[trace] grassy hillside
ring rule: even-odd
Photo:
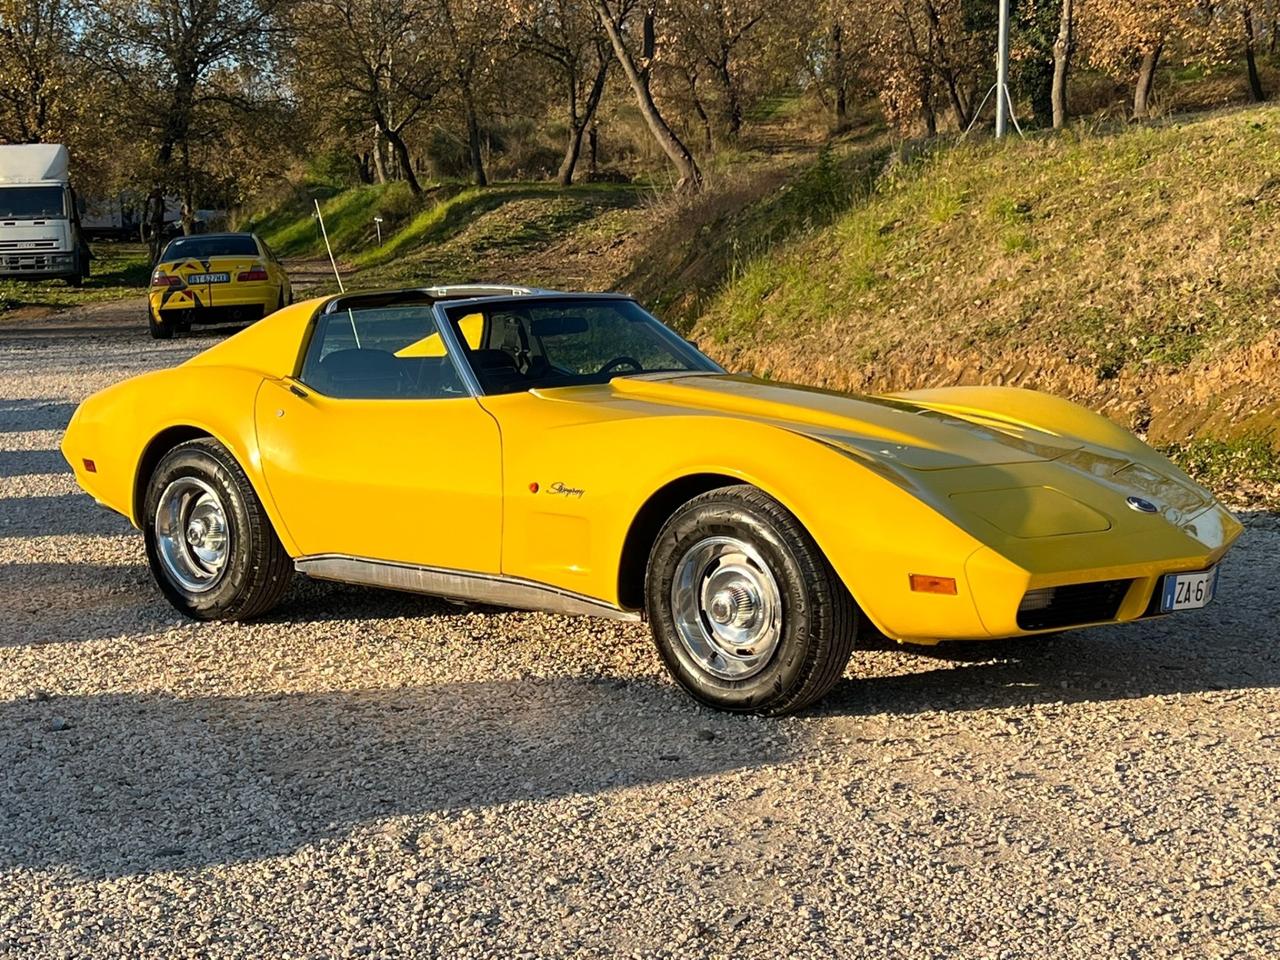
[[[501,183],[482,189],[454,183],[433,185],[416,199],[402,183],[360,187],[341,192],[320,202],[333,251],[348,272],[359,274],[359,285],[367,287],[486,280],[527,283],[566,284],[565,260],[547,254],[576,237],[597,237],[615,230],[649,195],[645,188],[629,184],[595,183],[564,188],[548,183]],[[281,256],[325,257],[324,243],[310,201],[298,199],[271,212],[250,219],[245,228],[258,230]],[[373,217],[382,217],[382,243],[378,244]],[[586,277],[568,278],[569,285],[590,287]]]
[[[727,363],[766,375],[858,390],[888,390],[928,384],[996,382],[1042,387],[1080,399],[1135,428],[1210,475],[1274,478],[1280,398],[1280,108],[1263,107],[1114,132],[959,145],[891,165],[831,223],[750,259],[700,313],[694,333]]]
[[[1248,343],[1259,328],[1280,321],[1280,305],[1264,295],[1280,274],[1280,110],[1267,108],[1120,134],[960,146],[898,166],[880,178],[872,195],[836,222],[802,242],[754,259],[709,308],[700,327],[718,340],[756,348],[832,326],[861,360],[937,344],[937,334],[945,331],[947,348],[1051,346],[1104,380],[1135,364],[1184,364],[1205,351]]]

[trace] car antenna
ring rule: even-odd
[[[320,225],[327,252],[341,293],[345,293],[345,289],[334,257],[325,226],[318,198],[313,198],[316,211],[316,215]]]

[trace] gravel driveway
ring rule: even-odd
[[[1244,514],[1250,528],[1225,566],[1217,606],[1158,622],[1025,643],[857,652],[846,680],[817,712],[780,721],[718,715],[695,705],[665,679],[644,627],[600,621],[464,610],[431,600],[300,581],[272,619],[247,626],[183,622],[151,587],[139,535],[77,491],[56,447],[76,401],[110,382],[186,358],[220,333],[157,344],[146,337],[140,305],[125,303],[0,324],[0,956],[435,957],[1265,957],[1280,943],[1280,656],[1277,647],[1280,522],[1266,514]]]

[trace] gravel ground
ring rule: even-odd
[[[1265,957],[1280,940],[1280,810],[1276,807],[1280,661],[1275,644],[1280,521],[1248,513],[1249,531],[1226,564],[1216,607],[1157,622],[1024,643],[858,651],[845,681],[817,712],[780,721],[720,715],[694,705],[666,680],[643,627],[531,614],[470,612],[426,599],[300,581],[272,619],[248,626],[183,622],[151,587],[138,534],[79,494],[56,449],[61,429],[81,396],[138,371],[173,363],[211,342],[216,332],[159,345],[146,337],[137,303],[0,322],[0,956],[433,957]]]

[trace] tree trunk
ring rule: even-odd
[[[594,129],[594,118],[604,90],[609,64],[608,57],[601,57],[597,71],[580,116],[577,113],[576,102],[571,102],[570,111],[570,134],[566,152],[556,178],[561,186],[568,186],[572,184],[575,169],[580,155],[583,137],[589,127]]]
[[[150,233],[148,241],[150,261],[154,265],[159,259],[163,244],[164,216],[165,205],[163,184],[157,184],[153,189],[149,199],[150,205]]]
[[[1054,57],[1054,65],[1052,85],[1052,123],[1054,129],[1062,129],[1065,125],[1068,117],[1067,96],[1067,84],[1074,44],[1074,17],[1073,0],[1061,0],[1061,10],[1058,34],[1053,47]]]
[[[180,149],[182,174],[180,215],[182,232],[184,236],[189,236],[194,232],[195,218],[194,189],[194,180],[191,168],[189,143],[183,142]]]
[[[378,184],[385,184],[389,180],[386,164],[386,159],[384,149],[384,139],[379,129],[376,126],[373,132],[372,157],[374,169],[374,181]]]
[[[929,23],[930,53],[935,47],[937,51],[937,68],[946,86],[959,129],[964,130],[970,124],[969,107],[965,102],[959,90],[956,74],[950,63],[943,28],[938,10],[932,2],[926,2],[924,7]]]
[[[693,156],[668,124],[656,105],[649,86],[648,67],[640,69],[627,46],[619,24],[614,18],[605,0],[592,0],[593,6],[600,18],[619,62],[635,95],[638,107],[655,139],[677,169],[679,189],[696,190],[702,186],[702,176]],[[645,36],[652,36],[653,30],[652,11],[646,14],[644,29]]]
[[[724,109],[726,128],[730,139],[737,139],[740,133],[743,119],[740,95],[737,88],[737,84],[730,69],[728,52],[724,52],[719,62],[715,64],[715,71],[721,87],[724,98]]]
[[[356,167],[357,175],[361,184],[367,185],[373,183],[373,176],[371,164],[371,155],[368,151],[361,153],[357,152],[352,154],[352,159]]]
[[[836,132],[840,132],[848,128],[848,116],[846,78],[847,67],[843,45],[843,27],[838,21],[831,24],[830,35],[831,80],[832,81]]]
[[[382,131],[392,148],[402,175],[407,183],[412,194],[416,196],[422,194],[422,188],[416,176],[406,144],[399,132],[388,128]]]
[[[696,68],[691,68],[686,73],[686,78],[689,85],[691,100],[696,114],[703,129],[706,154],[710,155],[714,154],[714,136],[711,122],[697,91],[697,73]]]
[[[588,135],[588,148],[589,174],[593,176],[597,174],[598,170],[598,150],[599,142],[597,125],[593,122],[590,127]]]
[[[1145,53],[1142,59],[1136,84],[1133,107],[1133,119],[1146,119],[1150,116],[1151,97],[1154,85],[1156,73],[1162,51],[1162,44],[1157,44]]]
[[[1251,97],[1254,102],[1262,102],[1267,98],[1262,85],[1257,66],[1255,52],[1255,35],[1252,9],[1247,3],[1242,10],[1242,15],[1245,43],[1245,52],[1249,86]]]
[[[165,208],[165,181],[158,178],[153,187],[150,199],[151,205],[150,215],[151,219],[151,230],[148,239],[150,260],[153,265],[158,261],[163,247],[163,239]],[[158,149],[156,167],[162,178],[169,168],[172,158],[173,144],[166,140]]]
[[[479,122],[469,82],[465,84],[464,94],[468,140],[469,157],[472,170],[473,179],[476,185],[482,187],[487,186],[488,182],[484,166]]]
[[[937,135],[937,115],[933,100],[932,79],[931,74],[927,67],[920,72],[920,104],[927,137],[932,138]]]

